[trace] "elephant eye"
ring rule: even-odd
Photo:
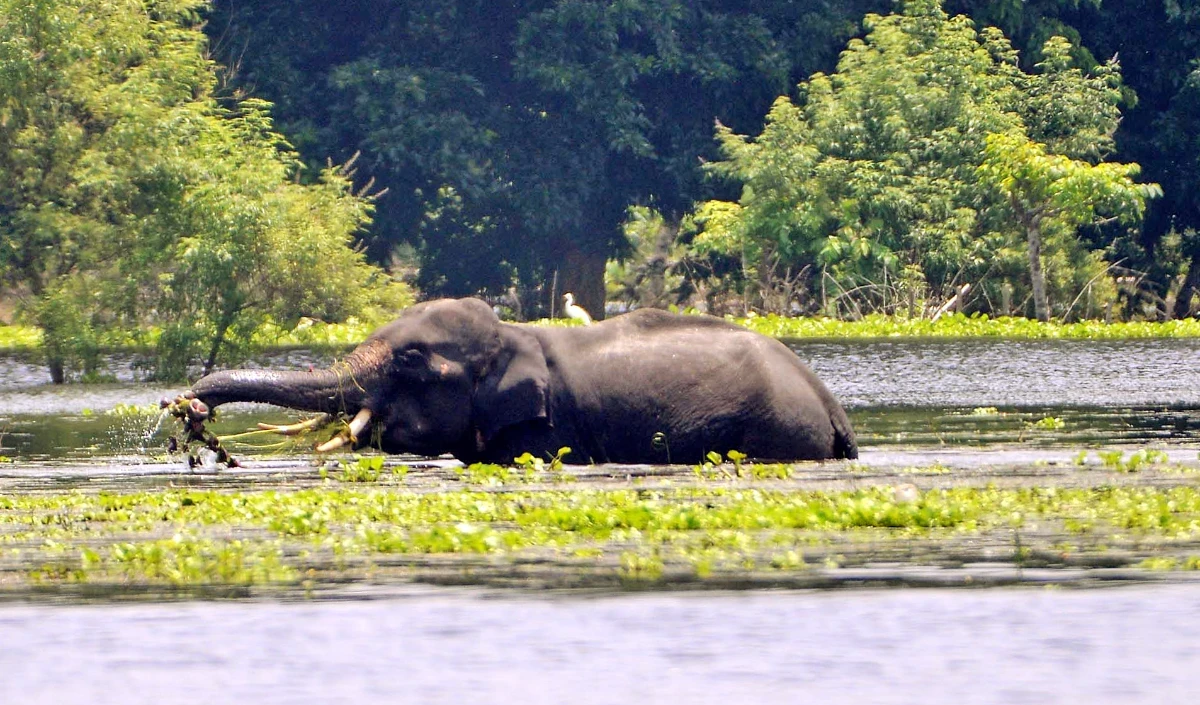
[[[400,353],[397,358],[397,362],[402,366],[411,368],[416,367],[421,367],[426,365],[426,360],[423,351],[415,348],[411,348]]]

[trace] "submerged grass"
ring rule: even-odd
[[[294,490],[230,491],[176,489],[147,492],[60,492],[0,497],[0,586],[8,588],[69,584],[294,586],[321,578],[338,581],[370,575],[397,558],[404,559],[404,580],[421,579],[456,557],[488,556],[489,564],[464,566],[456,579],[520,561],[540,561],[594,582],[657,582],[667,573],[695,580],[754,571],[782,574],[920,554],[935,563],[954,562],[985,545],[999,551],[989,559],[1021,564],[1033,557],[1060,562],[1083,546],[1121,548],[1123,564],[1146,569],[1198,569],[1191,556],[1200,552],[1200,487],[1152,487],[1028,488],[964,487],[920,491],[911,486],[879,486],[849,491],[810,491],[744,480],[739,486],[705,485],[653,489],[537,488],[482,489],[467,485],[453,491],[423,492],[392,486],[347,487],[329,479],[320,487]],[[929,551],[935,545],[958,546],[953,552]]]

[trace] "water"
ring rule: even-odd
[[[1045,446],[1200,442],[1200,340],[1064,341],[967,340],[806,341],[792,344],[848,409],[864,450],[874,447],[982,446],[1003,443]],[[182,387],[132,381],[129,359],[113,357],[111,374],[124,382],[90,386],[44,384],[44,372],[20,358],[0,356],[0,453],[24,460],[87,459],[110,455],[131,463],[162,450],[166,435],[146,436],[151,419],[104,414],[118,405],[152,406],[164,396],[174,396]],[[281,422],[293,417],[267,407],[235,404],[225,408],[225,423],[213,428],[221,434],[247,429],[259,420]],[[297,368],[327,364],[327,358],[293,350],[263,361],[263,365]],[[1045,418],[1062,418],[1062,428],[1044,429],[1036,423]],[[243,454],[256,454],[255,447],[241,449]]]
[[[527,705],[613,703],[766,704],[803,702],[888,704],[913,702],[1008,705],[1058,703],[1194,703],[1194,675],[1200,668],[1200,591],[1185,585],[1080,591],[1004,590],[650,594],[590,597],[564,597],[418,588],[384,599],[299,603],[189,603],[53,607],[10,605],[0,608],[0,701],[8,705],[87,701],[162,705],[229,702],[280,703],[520,703]]]
[[[118,702],[123,703],[465,703],[502,702],[871,703],[1178,703],[1194,701],[1194,674],[1200,666],[1200,583],[1093,590],[1034,589],[622,594],[593,596],[412,587],[349,587],[330,598],[312,601],[204,601],[139,604],[0,604],[0,703]],[[1174,460],[1195,459],[1200,431],[1200,341],[882,341],[804,341],[794,346],[847,406],[860,438],[864,463],[876,469],[936,463],[965,468],[993,468],[1006,463],[1066,463],[1080,447],[1159,447]],[[117,404],[149,405],[180,389],[139,382],[126,361],[114,359],[113,385],[50,387],[37,367],[15,358],[0,358],[0,453],[18,461],[0,467],[0,489],[40,486],[125,489],[179,482],[178,460],[163,460],[164,432],[152,433],[152,417],[105,414]],[[195,480],[219,488],[251,486],[265,476],[312,477],[308,456],[294,453]],[[239,431],[257,421],[290,418],[267,407],[232,405],[219,432]],[[299,367],[324,361],[293,353],[266,364]]]
[[[1200,407],[1200,339],[1155,339],[1112,341],[1004,340],[974,338],[957,340],[916,340],[822,341],[793,343],[793,348],[805,359],[848,408],[887,406],[965,407],[1004,406],[1078,407],[1121,407],[1154,405]]]
[[[886,406],[1136,406],[1153,405],[1200,406],[1200,339],[1153,339],[1110,341],[973,339],[952,340],[821,340],[793,341],[790,346],[811,366],[847,408]],[[0,355],[0,417],[15,414],[72,414],[86,408],[103,409],[119,404],[149,404],[180,391],[179,385],[150,384],[140,380],[132,356],[111,356],[107,373],[117,380],[116,385],[50,386],[45,369],[20,356]],[[249,366],[296,368],[327,365],[331,357],[302,351],[284,351]]]

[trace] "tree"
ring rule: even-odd
[[[592,270],[600,272],[604,255],[633,256],[636,248],[619,233],[630,206],[651,206],[674,224],[696,200],[714,196],[714,182],[704,180],[700,163],[715,157],[710,132],[714,118],[735,126],[758,126],[762,109],[797,77],[828,63],[840,39],[851,35],[862,9],[878,3],[778,2],[638,0],[631,2],[563,1],[523,18],[516,46],[516,73],[540,88],[539,101],[546,113],[563,124],[567,150],[587,156],[585,167],[570,174],[590,194],[582,211],[589,216],[581,225],[598,235],[585,259]]]
[[[1145,178],[1162,184],[1163,196],[1148,204],[1143,227],[1110,236],[1111,245],[1144,283],[1134,295],[1153,302],[1161,317],[1185,317],[1194,311],[1193,303],[1200,288],[1200,145],[1193,137],[1200,128],[1200,78],[1195,61],[1200,54],[1200,13],[1194,0],[1150,2],[1134,0],[1104,0],[1098,11],[1078,12],[1071,20],[1088,46],[1099,56],[1120,55],[1125,82],[1138,101],[1126,110],[1116,137],[1117,157],[1141,164]]]
[[[236,111],[214,110],[197,127],[195,139],[179,146],[179,172],[185,180],[180,199],[170,202],[169,223],[155,222],[171,239],[168,248],[153,251],[131,244],[139,268],[158,273],[152,280],[129,271],[164,319],[158,349],[158,372],[165,377],[181,377],[199,352],[204,374],[212,370],[223,351],[242,358],[258,329],[270,321],[292,326],[302,315],[332,322],[363,314],[372,304],[404,305],[402,292],[386,293],[387,278],[365,263],[353,235],[370,220],[371,202],[354,194],[345,168],[328,166],[315,184],[299,185],[294,178],[301,167],[294,154],[281,149],[281,137],[273,131],[264,102],[248,99],[238,104]]]
[[[347,177],[330,168],[315,187],[294,183],[299,164],[270,123],[267,103],[250,99],[218,101],[216,67],[205,55],[206,39],[198,28],[202,0],[0,0],[0,169],[0,272],[5,286],[24,299],[26,312],[43,329],[46,355],[54,381],[62,382],[71,363],[90,371],[106,330],[138,335],[148,325],[160,325],[159,374],[182,377],[186,362],[203,353],[210,368],[229,340],[246,341],[265,320],[284,322],[307,313],[344,317],[378,292],[367,284],[377,275],[350,246],[353,234],[368,221],[371,204],[351,192]]]
[[[1060,38],[1047,41],[1039,73],[1029,74],[1018,68],[1015,51],[997,29],[975,30],[968,17],[948,17],[934,0],[906,2],[902,14],[866,17],[867,36],[850,42],[833,75],[816,74],[802,86],[799,103],[781,96],[768,115],[766,129],[753,141],[721,126],[716,133],[725,158],[709,167],[716,174],[744,184],[739,203],[711,202],[697,209],[697,247],[742,256],[760,276],[764,264],[780,259],[795,269],[806,267],[821,272],[819,290],[834,289],[837,306],[897,308],[926,294],[943,299],[967,281],[989,296],[1010,284],[1020,258],[1008,220],[1010,200],[980,173],[990,134],[1017,134],[1046,145],[1049,153],[1098,161],[1110,151],[1118,116],[1119,74],[1114,63],[1089,76],[1069,66],[1069,44]],[[1074,248],[1074,228],[1085,221],[1071,221],[1072,229],[1053,240],[1054,247]],[[1074,282],[1078,273],[1065,271],[1062,276]],[[826,292],[820,306],[831,305]],[[818,292],[810,291],[810,308]]]
[[[1028,243],[1029,263],[1036,316],[1041,321],[1049,320],[1049,305],[1042,263],[1042,252],[1045,232],[1068,233],[1082,225],[1094,223],[1101,212],[1113,213],[1115,218],[1134,221],[1142,216],[1146,200],[1161,195],[1161,189],[1155,184],[1137,184],[1133,180],[1140,170],[1136,164],[1101,163],[1095,165],[1061,155],[1047,154],[1045,146],[1032,141],[1020,131],[988,135],[984,161],[979,168],[982,183],[1000,192],[1006,199],[1009,211],[1024,233]]]
[[[608,300],[625,302],[644,308],[667,308],[684,303],[691,290],[682,271],[687,268],[686,249],[678,240],[676,229],[666,222],[661,213],[648,207],[632,207],[625,224],[625,233],[634,248],[634,253],[623,261],[611,260],[607,263],[605,278]]]
[[[100,270],[112,270],[112,256],[138,237],[138,212],[150,212],[156,206],[152,184],[159,176],[147,161],[158,138],[156,131],[191,94],[192,88],[207,85],[196,34],[177,31],[182,23],[194,19],[199,3],[186,0],[157,3],[152,13],[140,3],[111,0],[96,3],[4,0],[0,5],[5,39],[0,45],[0,146],[0,272],[7,288],[15,288],[28,302],[27,309],[43,329],[52,379],[61,383],[68,357],[78,358],[86,366],[94,365],[96,336],[92,324],[101,322],[79,309],[95,295]]]
[[[251,86],[276,103],[279,125],[309,163],[363,152],[360,174],[388,188],[368,237],[371,258],[382,263],[403,244],[413,246],[420,256],[420,285],[425,294],[501,294],[513,284],[549,303],[551,282],[557,280],[559,294],[569,287],[592,312],[603,311],[603,271],[606,257],[631,252],[621,226],[630,205],[653,205],[675,221],[695,200],[713,196],[714,184],[702,178],[699,157],[716,157],[710,131],[714,117],[743,130],[757,127],[770,100],[799,77],[830,63],[840,43],[854,32],[863,8],[884,7],[889,0],[837,3],[826,0],[682,1],[532,0],[501,4],[466,0],[438,3],[349,1],[331,15],[327,3],[309,1],[219,2],[209,29],[235,73],[234,86]]]
[[[1096,63],[1076,27],[1078,19],[1082,16],[1095,16],[1111,0],[945,0],[947,12],[967,15],[979,26],[992,26],[1001,30],[1020,51],[1024,67],[1031,68],[1042,59],[1042,50],[1048,40],[1054,37],[1063,37],[1068,39],[1076,60],[1087,68]]]

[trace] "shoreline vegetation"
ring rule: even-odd
[[[760,333],[781,339],[839,338],[848,339],[897,338],[962,338],[985,337],[1020,339],[1061,339],[1098,340],[1200,337],[1200,319],[1190,318],[1159,322],[1142,321],[1122,322],[1083,321],[1068,323],[1039,321],[1021,317],[990,317],[985,314],[968,315],[950,314],[937,320],[871,314],[857,320],[844,320],[826,317],[789,317],[771,314],[725,319]],[[369,321],[352,318],[344,323],[327,323],[306,319],[290,331],[277,326],[264,326],[256,337],[255,347],[260,350],[303,348],[327,349],[354,346],[384,321]],[[41,331],[33,325],[0,325],[0,352],[36,352],[42,341]],[[101,347],[109,352],[151,350],[157,341],[158,331],[148,330],[137,335],[123,334],[100,335]],[[535,325],[579,325],[569,319],[540,319]]]

